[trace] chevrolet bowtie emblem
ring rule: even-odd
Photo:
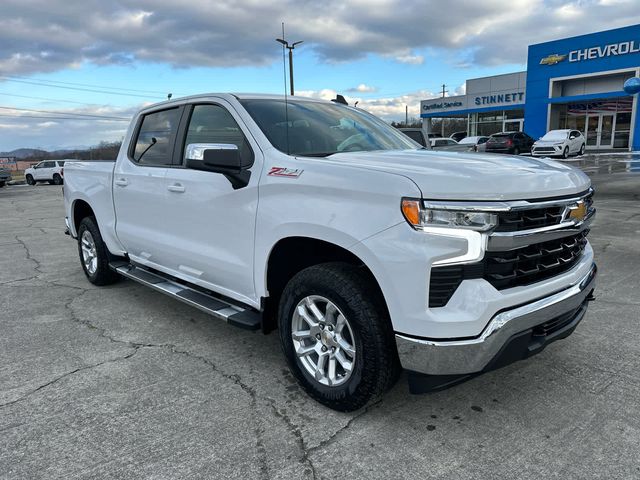
[[[581,201],[574,206],[568,208],[570,208],[568,217],[573,220],[577,223],[583,222],[587,215],[587,207],[585,202]]]
[[[541,59],[540,64],[541,65],[554,65],[566,59],[567,55],[553,54],[548,56]]]

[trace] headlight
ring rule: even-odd
[[[497,215],[493,213],[458,210],[430,209],[423,208],[421,200],[411,199],[403,199],[401,205],[403,214],[408,223],[414,228],[419,229],[431,227],[459,228],[480,231],[486,231],[496,226],[498,220]]]

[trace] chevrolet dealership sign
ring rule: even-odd
[[[554,54],[546,56],[540,60],[540,65],[555,65],[567,59],[571,63],[610,57],[615,56],[631,54],[640,52],[640,43],[633,41],[629,41],[617,43],[607,44],[603,46],[598,46],[574,50],[567,55],[563,54]]]

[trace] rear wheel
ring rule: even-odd
[[[335,410],[348,411],[359,409],[389,389],[396,382],[400,369],[391,324],[384,305],[370,279],[355,266],[339,263],[328,263],[307,268],[293,277],[286,287],[281,297],[278,319],[281,344],[291,371],[308,394],[321,403]]]
[[[36,182],[35,181],[32,175],[28,174],[27,176],[26,174],[26,181],[28,185],[35,185]]]
[[[63,182],[62,178],[57,172],[53,177],[53,184],[57,185],[61,185]]]
[[[112,284],[120,278],[118,274],[109,268],[109,262],[112,257],[109,253],[104,243],[94,217],[85,217],[80,223],[78,230],[78,250],[83,270],[89,281],[94,284],[99,286]]]
[[[0,181],[0,188],[4,187],[6,184],[6,182],[4,181]]]
[[[513,155],[519,155],[520,153],[520,151],[518,147],[514,147],[513,151]]]

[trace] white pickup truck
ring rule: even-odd
[[[132,121],[116,162],[68,162],[65,166],[65,205],[68,234],[77,239],[81,265],[90,282],[102,286],[125,276],[245,329],[278,330],[284,354],[294,375],[311,396],[331,408],[347,411],[362,407],[394,385],[402,366],[407,371],[412,392],[442,387],[537,353],[552,341],[568,336],[582,319],[595,286],[594,253],[586,237],[595,212],[589,178],[579,170],[545,159],[425,150],[398,131],[366,112],[338,103],[299,98],[262,95],[209,94],[168,101],[143,109]]]

